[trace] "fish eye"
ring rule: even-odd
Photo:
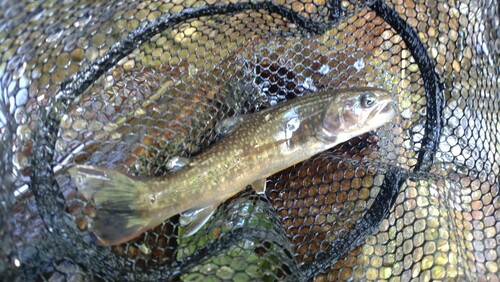
[[[372,107],[375,103],[376,101],[376,97],[374,94],[370,93],[364,93],[361,97],[361,104],[363,108],[368,108]]]

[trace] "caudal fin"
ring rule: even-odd
[[[79,191],[86,199],[95,203],[96,213],[92,224],[91,229],[98,238],[98,243],[102,245],[115,245],[123,243],[132,239],[149,229],[154,227],[159,223],[152,214],[148,188],[142,181],[134,179],[118,171],[91,166],[77,165],[68,170],[76,184]]]

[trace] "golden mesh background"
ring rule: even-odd
[[[4,276],[53,281],[97,279],[150,279],[192,254],[199,258],[184,274],[163,272],[169,278],[188,280],[302,279],[303,268],[315,264],[316,255],[329,248],[334,240],[345,235],[373,203],[382,185],[386,168],[393,165],[410,170],[415,167],[426,120],[427,104],[421,71],[400,35],[363,2],[272,1],[313,22],[325,23],[338,16],[324,32],[314,33],[278,13],[262,9],[218,12],[180,21],[146,39],[89,85],[62,115],[58,132],[45,132],[38,126],[50,98],[59,95],[62,83],[108,55],[116,43],[163,17],[185,14],[215,2],[196,1],[95,3],[91,1],[30,3],[20,2],[0,4],[5,12],[0,21],[0,153],[2,247],[0,269]],[[499,12],[494,2],[396,1],[387,3],[416,31],[444,85],[443,126],[435,163],[430,172],[409,175],[389,215],[363,244],[317,275],[314,280],[466,280],[498,281],[499,157],[498,89],[500,41]],[[395,123],[386,125],[374,134],[361,136],[272,177],[265,200],[246,192],[221,207],[205,231],[188,240],[178,238],[176,217],[135,240],[109,249],[97,248],[88,240],[86,228],[94,210],[75,190],[63,168],[75,163],[98,164],[140,175],[164,175],[164,165],[171,156],[196,154],[215,141],[214,124],[219,120],[232,115],[259,110],[293,97],[324,89],[367,85],[385,88],[397,94],[400,115]],[[32,166],[34,134],[41,134],[56,142],[55,158],[44,161],[56,172],[56,182],[50,185],[60,198],[53,202],[36,199],[31,192],[33,170],[43,169]],[[65,211],[58,216],[75,229],[59,230],[38,215],[49,210]],[[222,235],[238,231],[239,227],[251,234],[232,242]],[[195,253],[212,242],[221,242],[219,251],[209,254]],[[43,205],[50,202],[59,207]]]

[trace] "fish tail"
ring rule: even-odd
[[[120,172],[99,167],[78,165],[68,170],[76,184],[79,191],[87,200],[95,202],[96,212],[91,226],[91,230],[97,237],[99,245],[115,245],[123,243],[136,237],[147,230],[152,228],[161,223],[152,216],[152,206],[149,198],[150,194],[150,190],[146,184],[139,179],[130,177]]]

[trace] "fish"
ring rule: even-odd
[[[396,114],[396,107],[393,94],[383,89],[367,87],[331,89],[292,99],[258,112],[226,118],[216,124],[215,131],[222,137],[201,153],[191,158],[174,157],[169,160],[167,166],[170,171],[164,176],[154,177],[131,176],[115,170],[97,166],[83,165],[75,165],[68,170],[79,192],[95,205],[95,215],[89,229],[95,236],[99,245],[108,246],[124,243],[155,227],[171,217],[180,214],[179,222],[185,230],[184,236],[195,234],[208,220],[219,205],[250,185],[258,193],[265,193],[266,179],[276,173],[361,134],[374,130],[392,120]]]

